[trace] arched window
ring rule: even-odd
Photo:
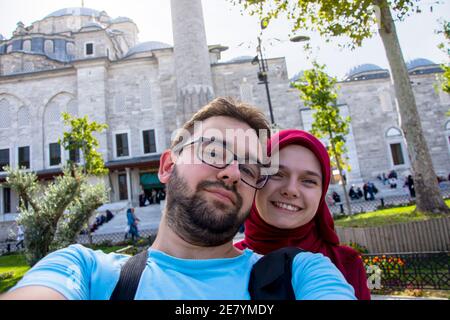
[[[46,124],[55,123],[57,123],[61,121],[61,111],[59,105],[54,102],[51,102],[51,103],[47,105],[45,112],[45,120]]]
[[[388,150],[390,158],[391,167],[408,166],[407,157],[407,152],[405,143],[402,132],[399,128],[391,127],[386,132],[386,138],[388,145]]]
[[[386,133],[386,137],[390,138],[391,137],[395,137],[402,136],[402,132],[397,128],[393,127],[389,129],[388,129]]]
[[[30,126],[31,122],[31,117],[29,107],[25,106],[23,106],[19,109],[18,114],[18,125],[19,127],[23,127]]]
[[[6,99],[0,99],[0,114],[3,116],[0,116],[0,129],[5,129],[10,127],[11,125],[11,107],[9,103]]]
[[[75,45],[73,43],[69,42],[66,45],[66,49],[67,55],[72,56],[76,55],[75,54]]]
[[[23,51],[28,52],[32,51],[31,50],[31,41],[29,40],[25,40],[23,43]]]
[[[74,99],[73,99],[68,103],[67,108],[67,113],[68,113],[73,116],[77,117],[78,115],[78,104],[76,100]]]
[[[53,40],[45,40],[44,47],[44,51],[46,54],[50,54],[54,53],[54,47]]]

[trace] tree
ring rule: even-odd
[[[444,73],[439,77],[440,83],[440,88],[437,89],[442,91],[448,94],[450,94],[450,63],[445,63],[447,64],[442,64],[441,66],[444,71]],[[448,54],[448,55],[450,59],[450,22],[446,21],[445,20],[442,24],[442,29],[437,32],[440,33],[444,34],[445,40],[446,41],[440,44],[439,44],[438,48],[442,50],[444,52]],[[450,116],[450,109],[446,115]]]
[[[278,18],[280,14],[286,14],[287,18],[293,22],[292,30],[314,30],[327,38],[346,36],[349,41],[345,46],[353,48],[361,45],[364,39],[371,37],[374,32],[374,27],[378,27],[378,32],[381,37],[392,74],[399,111],[401,127],[404,133],[407,144],[409,157],[411,161],[416,191],[417,211],[432,213],[450,213],[450,209],[445,204],[440,193],[436,176],[426,141],[424,135],[409,77],[398,39],[392,13],[400,20],[418,11],[418,0],[294,0],[230,0],[234,3],[243,4],[245,9],[252,14],[257,14],[267,21]]]
[[[311,133],[319,138],[327,138],[329,142],[327,149],[332,161],[332,166],[338,168],[340,176],[343,177],[343,172],[344,166],[348,172],[350,168],[347,163],[345,155],[347,151],[345,144],[345,137],[349,132],[350,117],[345,119],[339,114],[339,110],[337,106],[337,94],[335,90],[337,80],[328,76],[324,71],[324,67],[315,62],[313,64],[314,68],[310,70],[306,70],[303,75],[292,85],[301,92],[300,98],[304,101],[305,105],[309,107],[314,111],[312,128]],[[342,185],[348,214],[352,213],[351,207],[346,186],[346,179],[342,179]]]
[[[99,144],[92,133],[102,130],[106,126],[88,122],[87,117],[76,119],[65,113],[64,118],[67,124],[71,124],[71,130],[64,133],[63,145],[69,149],[80,148],[86,163],[84,167],[79,166],[74,162],[70,162],[63,169],[62,175],[58,176],[47,186],[40,184],[35,173],[7,167],[5,169],[7,173],[6,184],[16,192],[21,200],[19,217],[17,221],[24,229],[24,237],[25,251],[28,264],[32,266],[45,256],[51,251],[64,247],[75,242],[81,230],[88,222],[95,209],[102,205],[106,201],[107,191],[103,183],[92,185],[87,183],[88,175],[101,175],[107,172],[100,154],[93,148]]]
[[[65,125],[70,126],[72,130],[64,132],[62,141],[58,141],[66,150],[73,151],[81,150],[84,160],[83,173],[98,176],[102,176],[108,173],[108,170],[104,167],[104,163],[101,155],[95,148],[99,147],[98,141],[93,134],[95,132],[101,132],[108,127],[106,124],[99,124],[95,122],[89,122],[88,117],[78,118],[74,117],[67,113],[62,113],[63,118]],[[69,162],[70,165],[75,163]]]

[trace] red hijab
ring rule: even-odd
[[[316,138],[307,132],[299,130],[283,130],[273,136],[268,144],[268,155],[271,155],[272,150],[280,150],[284,147],[293,144],[300,145],[312,151],[321,165],[322,177],[322,193],[319,206],[313,219],[308,223],[294,229],[280,229],[265,222],[260,216],[254,202],[249,216],[245,223],[245,239],[234,245],[241,249],[248,248],[261,254],[266,254],[282,247],[293,246],[316,253],[321,253],[329,258],[343,274],[348,282],[353,286],[358,299],[370,299],[370,293],[368,289],[365,271],[359,254],[349,247],[339,246],[339,239],[335,231],[333,219],[325,200],[326,195],[330,181],[331,173],[329,156],[323,144]]]

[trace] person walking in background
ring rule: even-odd
[[[125,236],[126,239],[129,233],[130,234],[133,241],[137,238],[139,238],[139,234],[137,225],[140,220],[138,219],[134,213],[134,208],[131,208],[127,209],[127,217],[128,231]]]
[[[23,229],[21,225],[18,225],[17,230],[17,238],[16,249],[20,249],[19,248],[20,245],[23,250],[24,248],[24,233]]]
[[[404,187],[407,186],[409,190],[410,196],[411,198],[415,198],[416,195],[415,194],[414,182],[412,176],[413,175],[408,175],[405,182]]]

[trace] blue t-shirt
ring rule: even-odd
[[[201,260],[176,258],[154,249],[149,249],[147,264],[140,281],[135,298],[144,300],[161,299],[198,300],[202,299],[217,300],[249,300],[248,284],[252,267],[261,256],[247,249],[239,257]],[[79,245],[72,245],[67,248],[51,253],[34,266],[12,290],[30,285],[50,287],[63,295],[68,299],[79,300],[108,300],[118,282],[121,268],[130,256],[118,254],[106,254],[101,251],[94,251]],[[353,287],[348,284],[340,272],[329,259],[321,254],[302,252],[296,256],[293,262],[293,275],[292,282],[296,297],[300,300],[331,299],[355,299]]]

